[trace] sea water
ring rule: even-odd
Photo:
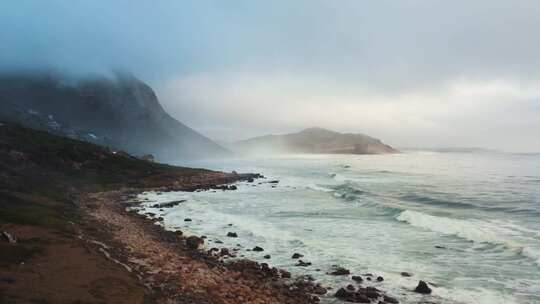
[[[432,302],[439,303],[479,303],[483,304],[540,303],[540,155],[529,154],[479,153],[440,153],[415,151],[392,155],[297,155],[251,159],[237,159],[178,164],[227,171],[262,173],[267,179],[238,183],[237,191],[171,192],[159,195],[150,192],[142,195],[150,200],[147,210],[164,217],[164,224],[167,229],[182,229],[183,233],[208,236],[206,247],[240,248],[239,255],[291,271],[295,275],[311,275],[320,283],[335,288],[322,300],[327,303],[338,302],[331,295],[340,287],[352,283],[349,277],[327,275],[334,265],[342,266],[359,275],[368,273],[385,278],[383,282],[366,282],[362,285],[379,287],[404,303]],[[420,279],[432,283],[433,295],[424,296],[412,292]],[[187,200],[176,207],[161,211],[150,207],[153,202]],[[291,255],[297,252],[303,254],[302,260],[313,263],[308,267],[296,267]],[[248,251],[255,246],[264,247],[264,252]],[[238,238],[225,237],[228,232],[237,232]],[[403,277],[402,272],[409,272],[413,277]],[[280,180],[277,184],[267,182],[272,180]],[[270,259],[262,258],[268,254]]]

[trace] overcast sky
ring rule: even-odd
[[[85,74],[120,69],[130,71],[153,86],[166,109],[175,117],[211,138],[222,140],[235,140],[268,133],[282,133],[316,125],[341,131],[366,133],[398,147],[477,146],[514,151],[540,151],[540,1],[457,0],[447,1],[425,0],[361,1],[357,0],[181,1],[39,0],[33,1],[17,0],[0,2],[0,69],[21,68],[52,68]]]

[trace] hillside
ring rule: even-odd
[[[130,75],[118,74],[112,77],[98,77],[75,80],[51,73],[33,74],[0,74],[0,118],[20,123],[24,125],[75,139],[79,139],[124,150],[136,155],[153,154],[159,159],[174,160],[180,158],[191,158],[216,156],[227,154],[228,151],[170,116],[161,106],[155,93],[147,84]]]
[[[304,153],[327,154],[377,154],[398,153],[399,151],[383,143],[380,140],[361,134],[340,133],[320,128],[309,128],[297,133],[281,135],[271,135],[253,138],[235,143],[234,148],[241,152],[250,153],[261,153],[265,152],[272,153]]]

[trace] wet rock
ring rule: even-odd
[[[346,289],[350,291],[355,291],[355,287],[351,284],[350,284],[346,286]]]
[[[444,246],[437,245],[433,247],[436,247],[434,248],[441,249],[448,249]]]
[[[294,253],[292,256],[292,259],[298,259],[304,257],[304,255],[298,253]]]
[[[412,274],[411,274],[407,272],[401,272],[401,276],[406,277],[412,277]]]
[[[188,248],[196,250],[196,249],[200,249],[204,244],[204,240],[202,238],[195,236],[191,236],[186,239],[186,244],[188,247]]]
[[[224,257],[225,256],[230,256],[231,254],[228,248],[221,248],[220,252],[220,256]]]
[[[186,222],[190,222],[193,220],[189,218],[185,218],[184,221]]]
[[[299,260],[297,264],[294,266],[304,267],[311,266],[312,264],[311,262],[307,262],[300,260]]]
[[[277,180],[273,180],[271,181],[267,182],[270,184],[277,184],[280,182]]]
[[[186,201],[187,200],[177,200],[179,201],[175,201],[160,203],[152,205],[152,208],[171,208],[176,206]]]
[[[257,252],[261,252],[265,250],[261,247],[257,246],[256,246],[251,250]]]
[[[349,275],[350,273],[351,272],[347,269],[342,267],[338,267],[334,270],[328,274],[332,275]]]
[[[270,259],[271,257],[271,255],[265,255],[264,258],[266,259]]]
[[[231,186],[229,186],[229,190],[237,190],[237,186],[233,185]]]
[[[380,282],[384,281],[384,278],[382,276],[378,276],[377,279],[378,282]]]
[[[393,304],[397,304],[400,302],[397,299],[386,295],[384,295],[383,298],[384,302],[387,303]]]
[[[349,302],[358,303],[369,303],[371,302],[369,298],[365,296],[362,292],[358,292],[350,291],[344,288],[341,288],[335,293],[335,297],[342,300]]]
[[[419,281],[418,285],[417,286],[414,291],[418,293],[425,294],[431,294],[432,290],[431,289],[427,284],[427,283],[423,281]]]
[[[363,280],[361,276],[352,276],[352,277],[351,279],[356,282],[359,283],[363,282]]]
[[[282,269],[278,272],[280,272],[280,276],[283,278],[291,278],[291,273],[285,270]]]
[[[254,179],[252,178],[250,178],[246,181],[249,183],[253,183],[254,181]]]
[[[231,237],[235,238],[238,237],[237,233],[233,232],[228,232],[227,235],[227,237]]]
[[[2,231],[2,237],[6,242],[14,244],[17,243],[17,239],[15,235],[12,234],[7,231]]]

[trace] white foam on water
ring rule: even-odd
[[[491,221],[472,219],[457,219],[431,215],[416,211],[409,210],[405,210],[395,218],[399,221],[406,222],[413,226],[430,230],[445,235],[453,235],[477,243],[489,243],[497,245],[502,245],[506,248],[533,260],[540,266],[540,252],[523,244],[528,238],[521,233],[526,230],[514,224],[500,221]]]
[[[517,299],[512,296],[495,290],[482,288],[466,289],[460,289],[456,288],[448,289],[439,287],[435,289],[434,294],[451,301],[454,303],[473,304],[515,304],[520,303]]]

